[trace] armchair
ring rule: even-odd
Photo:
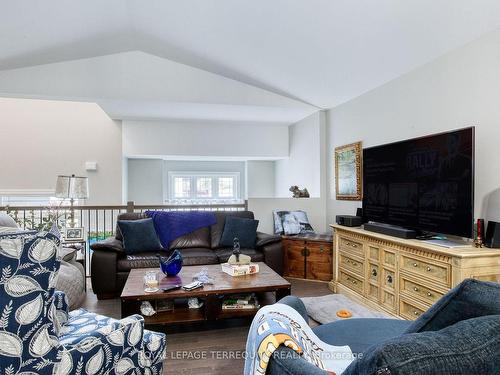
[[[96,314],[80,309],[69,312],[65,294],[54,290],[56,283],[60,262],[56,255],[60,244],[58,234],[52,230],[48,232],[21,232],[0,234],[0,374],[73,374],[78,373],[90,375],[100,373],[123,375],[128,374],[161,374],[166,350],[165,335],[145,330],[143,318],[137,315],[118,320]]]
[[[351,349],[358,357],[341,375],[452,375],[471,374],[496,375],[500,373],[500,284],[469,279],[464,281],[438,301],[424,314],[414,322],[392,319],[350,319],[321,325],[312,330],[323,341],[332,345],[349,345]],[[301,375],[305,374],[324,375],[329,374],[308,362],[289,348],[281,347],[271,357],[267,371],[267,375]],[[289,296],[280,301],[294,308],[307,320],[307,313],[304,305],[300,299]]]

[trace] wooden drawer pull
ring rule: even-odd
[[[418,292],[419,290],[419,288],[417,287],[415,287],[413,288],[415,292]]]
[[[377,276],[377,270],[376,269],[372,269],[371,273],[373,277],[374,276]]]
[[[421,313],[415,310],[414,313],[415,316],[419,316],[420,314]]]
[[[413,267],[418,267],[418,264],[417,263],[413,263]]]
[[[429,297],[433,297],[432,293],[428,292],[427,293],[428,298]]]
[[[432,270],[431,267],[428,267],[425,269],[429,272]]]
[[[393,281],[393,279],[391,275],[387,275],[386,279],[388,283],[392,283]]]

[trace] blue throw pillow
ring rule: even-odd
[[[234,238],[238,238],[240,243],[241,248],[246,248],[251,249],[255,248],[257,233],[257,229],[259,221],[257,220],[226,216],[224,228],[220,243],[223,247],[233,247]]]
[[[156,251],[162,248],[152,220],[150,217],[145,219],[135,220],[119,220],[118,225],[123,237],[123,245],[126,253],[130,254],[147,251]]]

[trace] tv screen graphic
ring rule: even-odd
[[[465,129],[363,149],[363,212],[364,220],[402,226],[406,228],[471,238],[473,234],[474,164],[474,127]]]

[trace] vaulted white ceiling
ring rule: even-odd
[[[320,108],[329,108],[353,98],[409,71],[500,26],[500,0],[268,0],[148,0],[27,0],[22,1],[1,1],[0,22],[0,92],[6,95],[11,93],[23,96],[84,97],[87,92],[78,85],[97,70],[102,76],[94,77],[93,90],[88,100],[101,101],[115,117],[161,117],[183,116],[182,112],[203,111],[203,105],[230,105],[235,114],[242,110],[242,120],[293,122]],[[245,84],[233,83],[235,96],[225,101],[220,99],[230,80],[213,78],[213,99],[196,93],[192,86],[179,83],[178,91],[189,89],[195,93],[184,97],[157,89],[153,77],[162,75],[167,66],[175,71],[172,61],[210,72]],[[136,95],[121,88],[106,86],[126,77],[130,80],[122,86],[138,87],[146,93],[151,85],[152,95]],[[146,74],[140,74],[131,64],[134,58],[153,68]],[[129,63],[121,63],[119,72],[113,64],[133,55]],[[74,84],[71,72],[78,68],[81,74]],[[202,80],[199,88],[204,92],[211,87]],[[65,83],[60,84],[60,72],[66,72]],[[122,53],[131,51],[142,51],[131,55]],[[168,85],[168,81],[157,81],[164,85]],[[34,78],[30,85],[29,76]]]

